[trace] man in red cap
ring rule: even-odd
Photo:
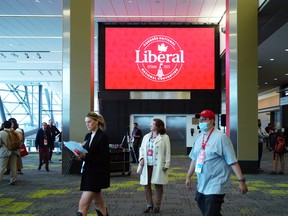
[[[214,215],[216,216],[220,215],[221,208],[225,195],[228,191],[230,180],[231,169],[233,170],[238,179],[240,192],[243,194],[247,193],[248,189],[245,180],[237,160],[233,146],[230,139],[228,138],[226,134],[214,128],[215,122],[215,115],[213,111],[209,110],[205,110],[195,116],[199,119],[199,126],[201,133],[196,138],[189,156],[191,160],[190,166],[186,178],[186,188],[191,189],[191,178],[195,171],[197,175],[197,190],[195,199],[203,215]]]

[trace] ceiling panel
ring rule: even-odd
[[[14,80],[21,77],[21,81],[31,79],[39,81],[44,81],[54,79],[50,76],[55,72],[57,75],[62,66],[62,0],[0,0],[0,74],[1,80]],[[95,22],[182,22],[202,24],[207,23],[218,23],[225,12],[225,4],[226,0],[95,0]],[[258,48],[259,54],[259,64],[263,66],[259,71],[259,91],[265,91],[288,82],[287,60],[288,54],[287,50],[288,24],[283,24],[288,21],[288,13],[285,13],[288,7],[288,0],[279,0],[277,1],[269,1],[259,13],[260,33],[261,43]],[[275,28],[269,27],[271,23],[280,23],[284,26],[276,26],[281,27],[274,35]],[[55,80],[62,81],[62,76],[55,76]],[[25,51],[30,51],[29,60],[25,54]],[[41,53],[41,60],[36,54],[41,51],[46,51]],[[269,61],[271,57],[275,58],[274,63]],[[97,27],[95,35],[97,38]],[[261,37],[262,33],[266,38]]]
[[[3,15],[61,15],[62,13],[62,0],[1,0],[0,3],[0,14]]]

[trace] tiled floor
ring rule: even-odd
[[[19,182],[14,186],[8,186],[8,175],[0,184],[0,215],[10,215],[33,216],[31,215],[48,216],[73,216],[77,210],[78,203],[81,193],[79,190],[80,179],[80,175],[67,175],[64,177],[61,173],[61,166],[60,155],[53,154],[53,159],[54,163],[50,164],[50,172],[46,172],[45,169],[38,171],[38,154],[31,154],[23,159],[24,168],[23,175],[19,175]],[[237,187],[238,181],[232,181],[231,189],[225,198],[225,202],[222,208],[222,212],[224,216],[233,216],[274,215],[281,216],[288,215],[287,207],[288,201],[288,178],[287,161],[286,164],[285,175],[270,175],[272,168],[272,153],[267,150],[264,150],[262,165],[264,172],[260,174],[250,174],[246,175],[249,192],[245,195],[240,194]],[[169,184],[164,187],[164,194],[161,209],[158,215],[177,216],[194,216],[201,215],[197,205],[194,200],[196,181],[194,181],[192,191],[187,191],[184,184],[186,174],[190,161],[187,156],[173,156],[171,169],[169,171]],[[111,187],[103,192],[105,196],[110,216],[127,216],[150,215],[141,213],[145,206],[145,199],[143,189],[139,184],[139,176],[136,172],[136,165],[132,165],[131,170],[132,172],[130,176],[124,175],[117,176],[113,175],[111,179]],[[88,215],[97,215],[92,206],[91,207]],[[235,175],[231,177],[235,180]]]

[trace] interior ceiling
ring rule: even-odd
[[[62,0],[0,0],[0,81],[8,83],[41,83],[48,84],[52,88],[56,85],[58,89],[61,86],[62,74]],[[157,22],[198,23],[196,24],[211,23],[215,24],[219,23],[225,11],[225,0],[115,0],[95,0],[95,22]],[[260,94],[288,83],[287,59],[288,55],[288,22],[288,0],[271,0],[269,1],[261,1],[260,3],[264,2],[265,6],[259,10],[259,56],[258,61],[262,68],[259,68],[259,78],[258,89]],[[275,61],[269,61],[272,57]]]

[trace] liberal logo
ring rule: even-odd
[[[164,82],[173,79],[180,71],[184,63],[184,52],[176,41],[170,37],[163,35],[155,35],[148,38],[141,44],[137,50],[135,50],[136,55],[135,62],[137,65],[139,70],[143,76],[152,81],[159,82]]]

